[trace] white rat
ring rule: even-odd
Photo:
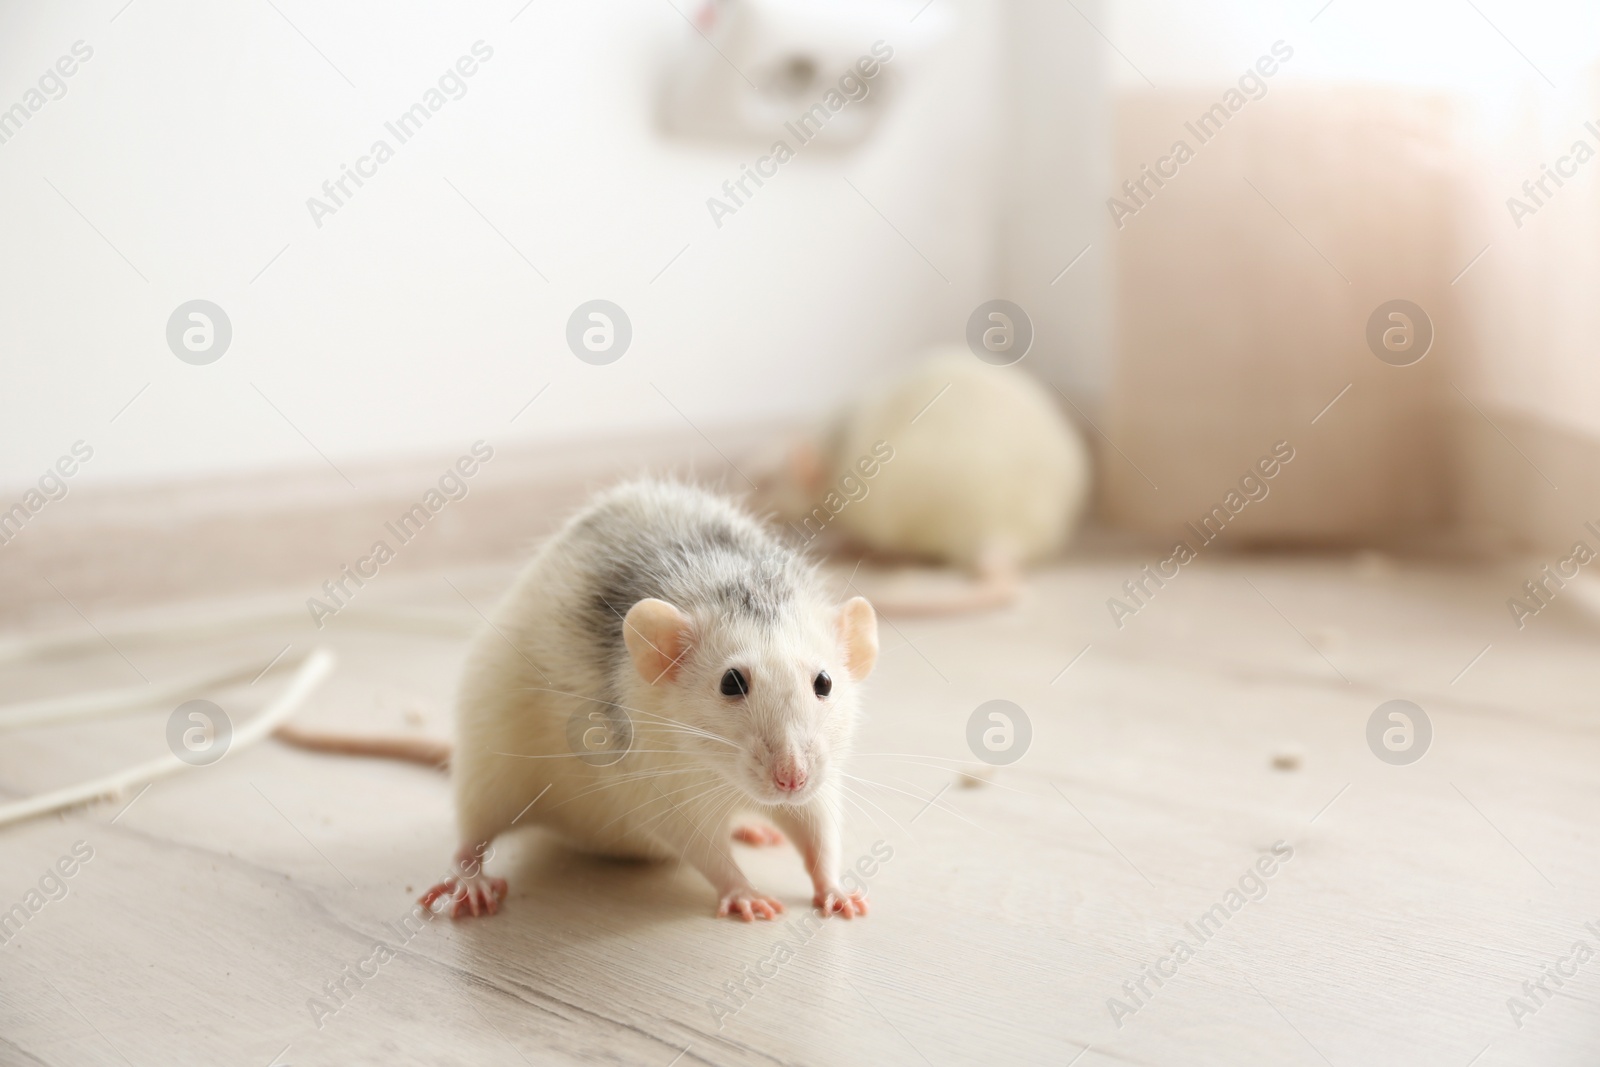
[[[881,388],[839,415],[824,433],[793,448],[787,468],[763,486],[762,499],[806,541],[826,534],[878,553],[928,560],[972,573],[981,581],[964,597],[893,604],[879,597],[879,607],[891,614],[970,610],[1003,605],[1015,597],[1021,568],[1059,551],[1077,526],[1085,507],[1092,477],[1087,447],[1047,391],[1019,367],[987,365],[961,347],[937,351],[910,373]]]
[[[421,897],[427,906],[448,898],[453,916],[495,913],[507,884],[482,870],[489,844],[514,826],[542,825],[583,850],[612,856],[685,859],[712,882],[719,916],[770,919],[785,909],[778,899],[754,889],[729,852],[730,813],[754,808],[789,833],[802,854],[823,914],[865,915],[865,897],[840,889],[841,762],[849,749],[859,711],[859,685],[876,663],[876,614],[862,597],[835,606],[812,566],[733,504],[697,488],[645,480],[604,492],[537,551],[472,647],[459,697],[454,753],[433,742],[404,743],[290,731],[284,740],[330,751],[395,756],[433,763],[450,756],[461,841],[450,876]],[[776,843],[782,836],[759,826],[733,834],[749,843]]]

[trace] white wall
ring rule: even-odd
[[[652,120],[661,64],[693,31],[661,0],[475,5],[469,10],[416,3],[335,7],[285,0],[236,5],[109,0],[86,6],[11,4],[0,9],[0,109],[15,103],[79,39],[94,54],[0,151],[0,484],[29,481],[80,437],[97,449],[79,480],[138,480],[319,461],[301,433],[337,463],[458,448],[474,439],[555,441],[681,423],[663,394],[700,426],[809,414],[844,397],[860,378],[905,361],[924,343],[959,336],[970,308],[992,295],[996,15],[977,0],[937,0],[953,30],[934,52],[890,63],[903,91],[874,140],[847,157],[802,154],[717,230],[704,204],[760,145],[713,148],[664,140]],[[481,38],[494,56],[337,214],[315,227],[305,204]],[[634,322],[633,348],[614,366],[589,367],[567,352],[562,333],[572,308],[596,296],[622,304]],[[165,347],[165,322],[178,303],[198,297],[218,302],[233,320],[233,348],[209,367],[183,364]],[[921,2],[892,7],[877,34],[893,44]],[[452,183],[549,279],[546,283],[445,181]],[[512,426],[507,421],[547,382],[550,390]],[[845,182],[845,176],[900,230],[898,234]]]
[[[1600,62],[1582,75],[1563,82],[1557,98],[1540,100],[1531,92],[1523,94],[1515,120],[1485,125],[1472,145],[1467,201],[1474,252],[1485,245],[1489,250],[1460,283],[1478,338],[1475,366],[1466,386],[1498,407],[1566,432],[1600,440],[1600,366],[1596,339],[1600,332],[1600,154],[1600,112]],[[1574,173],[1555,186],[1543,168],[1559,166]],[[1514,218],[1507,201],[1512,198],[1537,210]],[[1591,158],[1579,165],[1572,148],[1577,141],[1585,142]],[[1521,186],[1545,177],[1544,189],[1531,198]]]
[[[1471,5],[1448,0],[1413,0],[1403,3],[1374,3],[1366,0],[1232,0],[1200,4],[1169,0],[1107,0],[1108,12],[1100,27],[1126,58],[1110,53],[1107,70],[1119,88],[1148,87],[1145,77],[1158,88],[1222,88],[1274,40],[1283,38],[1296,49],[1296,56],[1277,77],[1328,82],[1369,82],[1455,88],[1484,98],[1505,98],[1532,81],[1548,88],[1529,61],[1559,86],[1581,73],[1600,45],[1600,10],[1589,0],[1475,0]]]
[[[1107,49],[1088,20],[1104,21],[1105,6],[1097,0],[1078,0],[1073,7],[1051,0],[1011,0],[1006,6],[1007,113],[1004,117],[1002,208],[1000,230],[1001,295],[1027,309],[1036,331],[1035,349],[1027,356],[1032,370],[1066,390],[1078,405],[1098,410],[1111,382],[1110,235],[1104,203],[1110,183],[1110,120],[1107,96]]]

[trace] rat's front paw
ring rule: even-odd
[[[717,917],[731,916],[749,922],[757,918],[771,920],[784,911],[783,905],[779,900],[748,887],[744,887],[724,894],[719,901]]]
[[[765,825],[752,823],[738,826],[731,832],[734,840],[756,847],[780,845],[784,842],[784,837],[779,831]]]
[[[480,874],[471,877],[449,878],[429,889],[418,901],[432,911],[436,901],[449,897],[449,902],[437,911],[449,910],[452,918],[461,918],[465,912],[475,917],[481,914],[494,915],[507,894],[507,882],[503,879]]]
[[[826,917],[837,914],[849,919],[857,915],[865,916],[868,912],[867,898],[863,892],[853,890],[848,893],[837,887],[821,890],[814,895],[813,904]]]

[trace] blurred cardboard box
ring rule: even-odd
[[[1441,525],[1450,517],[1448,417],[1462,344],[1452,279],[1470,257],[1455,234],[1458,197],[1453,105],[1441,94],[1367,86],[1309,87],[1268,83],[1259,97],[1219,91],[1128,95],[1116,107],[1114,160],[1121,204],[1112,203],[1116,300],[1115,373],[1105,427],[1117,447],[1102,451],[1102,504],[1112,523],[1154,535],[1169,534],[1206,514],[1279,442],[1287,442],[1296,456],[1271,483],[1271,493],[1228,526],[1227,547],[1275,543],[1318,545],[1391,540]],[[1367,322],[1379,305],[1401,297],[1424,308],[1435,335],[1425,358],[1407,367],[1382,362],[1367,345]]]

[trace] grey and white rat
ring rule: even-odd
[[[770,919],[784,910],[781,901],[753,887],[729,851],[731,816],[752,809],[785,830],[801,852],[814,889],[813,903],[825,914],[865,915],[867,900],[840,887],[841,762],[848,752],[860,710],[860,685],[876,663],[876,613],[863,597],[834,604],[813,566],[733,503],[696,487],[644,480],[604,492],[537,550],[471,649],[459,696],[451,765],[460,835],[451,875],[422,896],[428,906],[445,899],[454,916],[496,913],[507,884],[482,869],[490,843],[514,826],[541,825],[580,849],[609,856],[687,860],[713,884],[719,916]],[[391,755],[435,764],[443,753],[436,743],[418,742],[414,753],[385,740],[381,752],[360,738],[297,733],[285,740],[336,752]],[[782,837],[759,825],[731,834],[750,843],[774,843]]]

